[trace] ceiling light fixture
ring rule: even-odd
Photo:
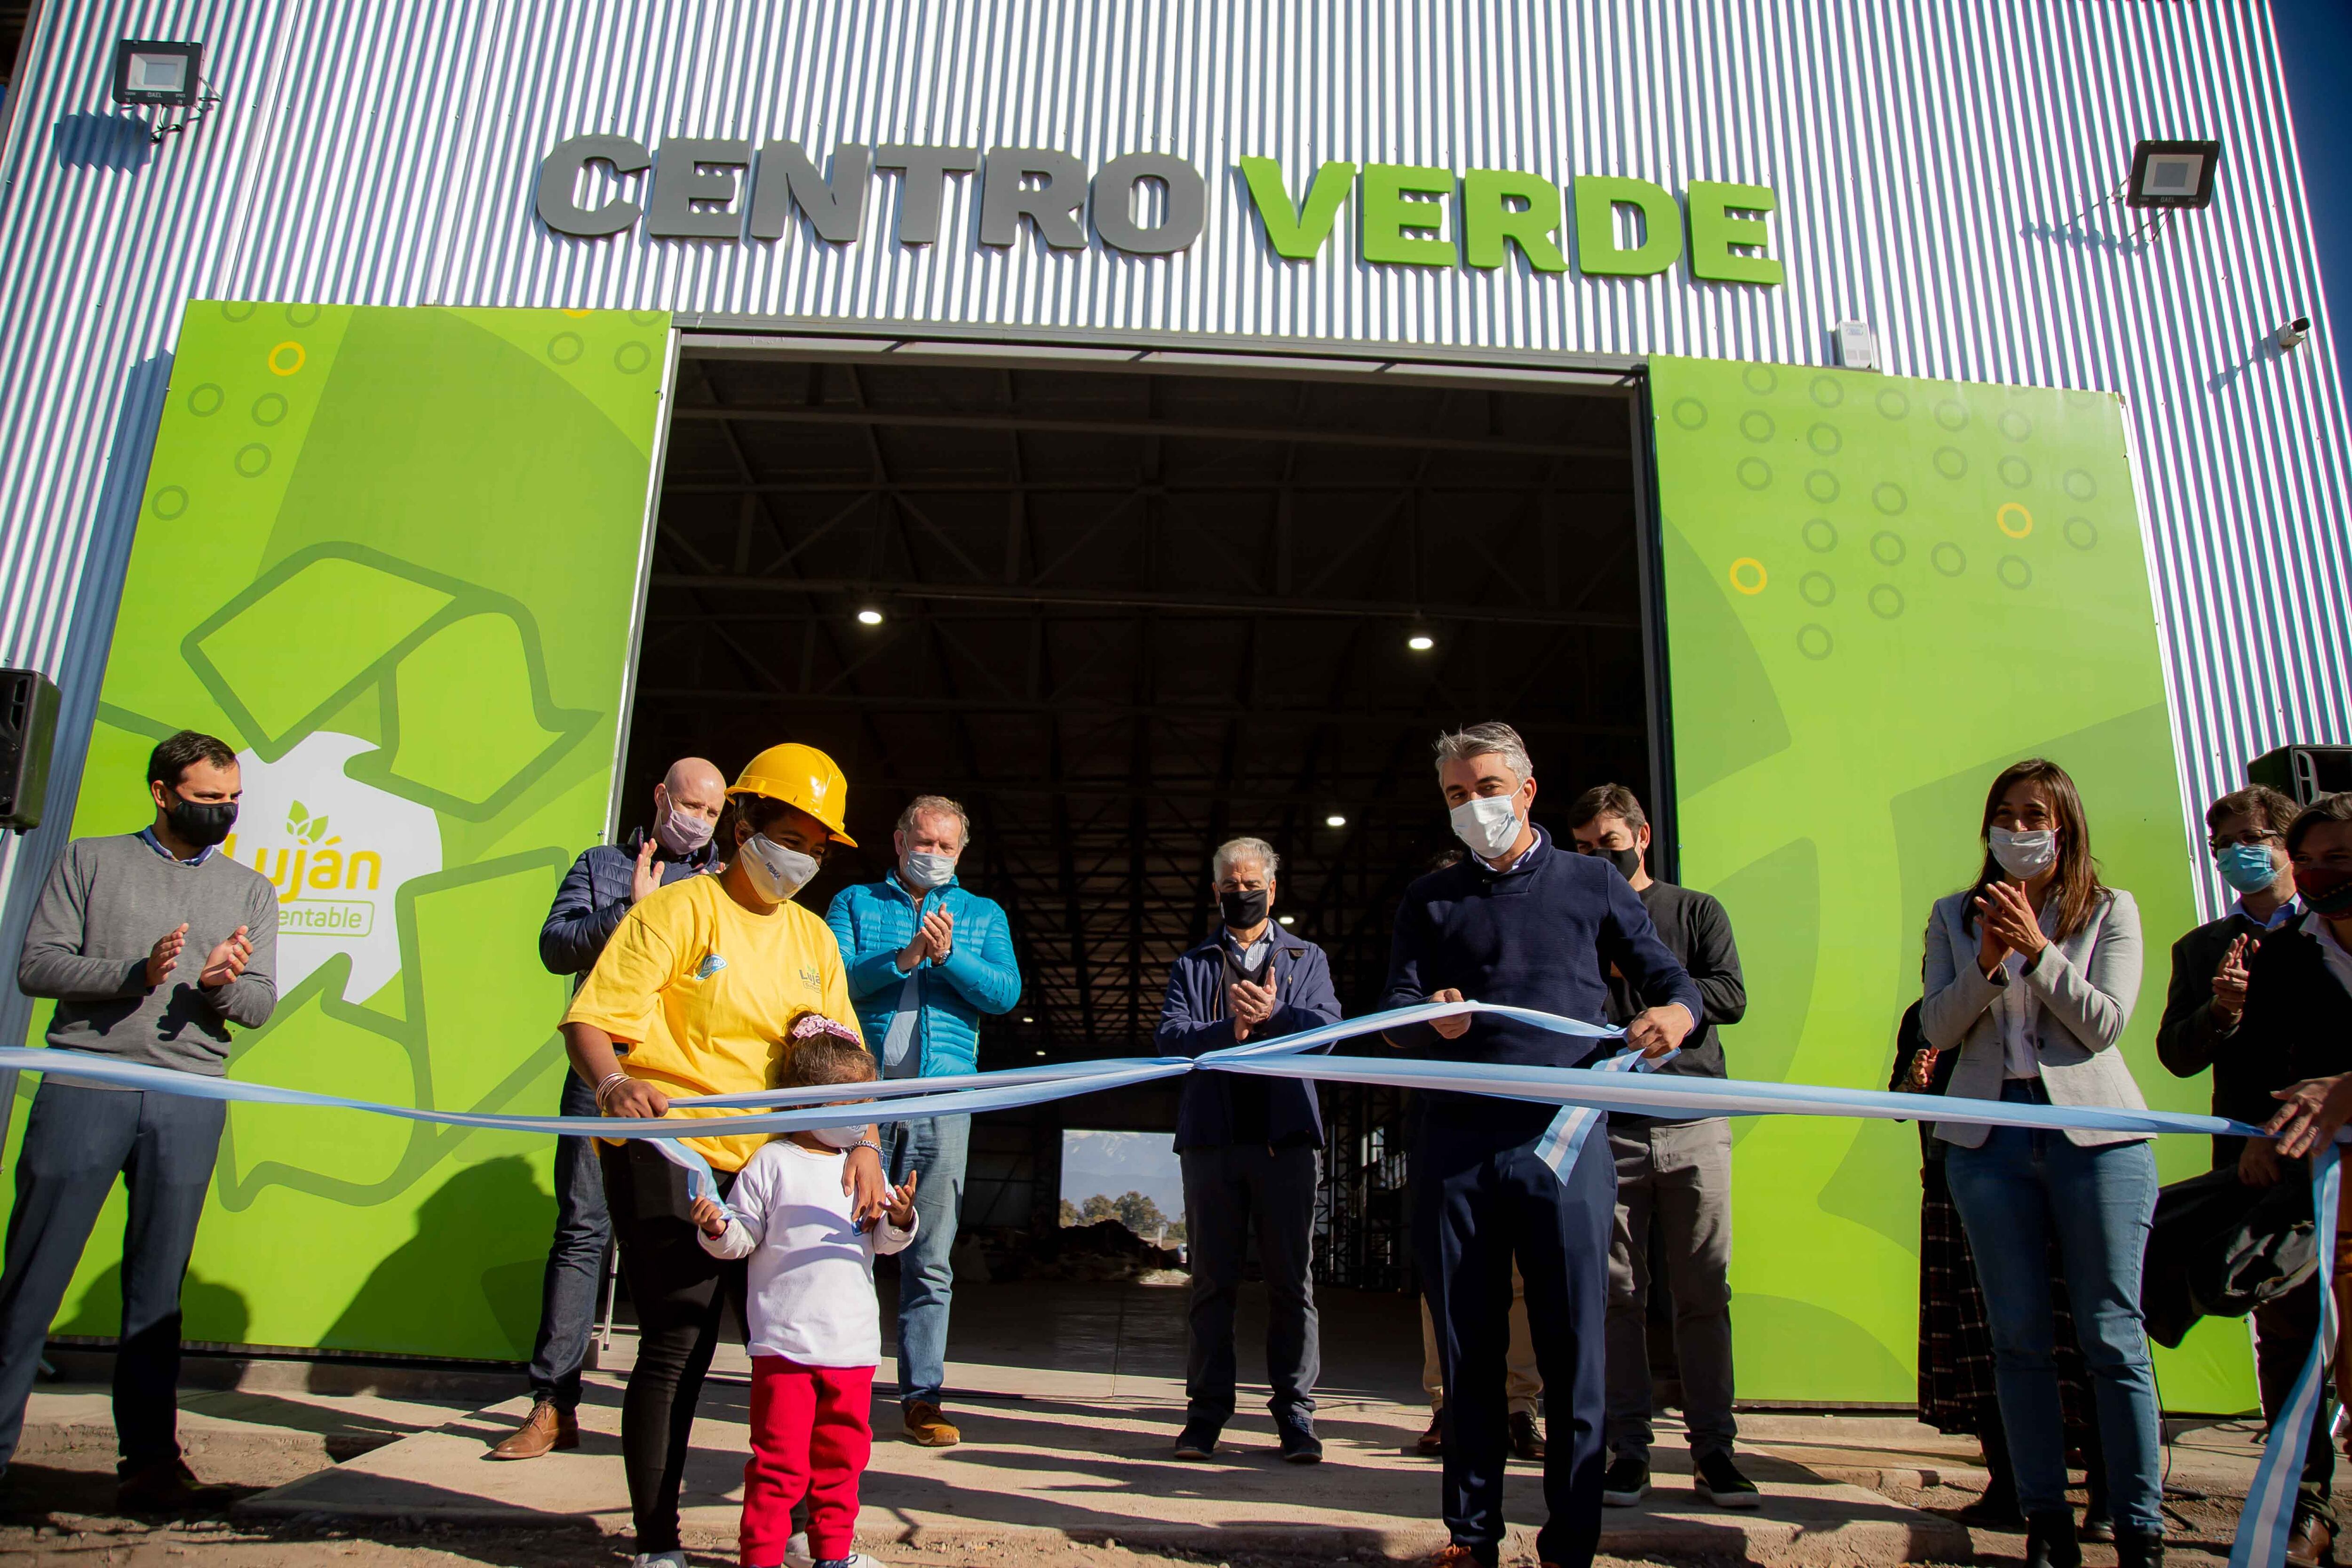
[[[862,625],[868,626],[877,626],[882,625],[885,617],[881,610],[871,605],[859,608],[855,618]]]
[[[1333,828],[1341,828],[1347,826],[1347,817],[1343,815],[1334,813],[1328,816],[1325,820],[1327,827]]]
[[[1406,647],[1412,652],[1424,653],[1433,650],[1436,645],[1433,627],[1417,617],[1407,628]]]
[[[1285,914],[1277,918],[1277,923],[1286,928],[1295,925],[1296,917],[1289,914]]]

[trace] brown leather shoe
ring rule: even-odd
[[[1458,1543],[1450,1543],[1436,1552],[1425,1560],[1425,1568],[1481,1568],[1477,1554],[1473,1548]]]
[[[2318,1564],[2332,1562],[2332,1532],[2326,1521],[2312,1513],[2298,1511],[2294,1519],[2285,1551],[2285,1561],[2295,1568],[2318,1568]]]
[[[927,1447],[944,1447],[957,1445],[961,1440],[961,1431],[947,1420],[938,1405],[926,1402],[919,1402],[905,1408],[903,1417],[905,1436],[912,1442]]]
[[[1546,1458],[1546,1442],[1532,1411],[1514,1410],[1508,1415],[1508,1446],[1512,1456],[1524,1461],[1540,1462]]]
[[[1425,1457],[1439,1457],[1443,1455],[1444,1446],[1441,1413],[1433,1410],[1431,1422],[1415,1444],[1417,1453]]]
[[[555,1405],[551,1401],[541,1400],[534,1405],[529,1415],[515,1431],[489,1450],[486,1458],[500,1460],[520,1460],[539,1458],[554,1449],[576,1449],[580,1444],[576,1415]]]

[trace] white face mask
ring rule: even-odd
[[[656,837],[665,849],[673,857],[682,858],[694,854],[710,840],[715,823],[698,813],[683,813],[667,797],[666,788],[657,785]]]
[[[903,858],[900,869],[902,877],[909,888],[919,892],[926,892],[946,884],[955,874],[957,857],[924,851],[910,851]]]
[[[787,900],[815,876],[820,867],[816,859],[757,834],[743,842],[739,858],[754,890],[765,900],[779,903]]]
[[[1490,860],[1502,855],[1517,843],[1522,828],[1514,795],[1502,796],[1473,796],[1450,810],[1449,820],[1455,834],[1471,850]]]
[[[1995,860],[2010,877],[2027,881],[2053,867],[2057,858],[2057,835],[2054,829],[2014,832],[1995,826],[1989,833],[1989,847]]]
[[[808,1130],[817,1140],[831,1148],[845,1152],[856,1148],[863,1138],[864,1125],[856,1125],[826,1127]]]

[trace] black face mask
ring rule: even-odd
[[[1637,848],[1604,849],[1600,853],[1613,865],[1629,883],[1643,866],[1643,852]]]
[[[165,816],[175,835],[187,843],[200,848],[218,845],[226,837],[236,821],[238,807],[236,802],[201,803],[175,797]]]
[[[1268,889],[1260,889],[1255,890],[1222,892],[1218,897],[1223,921],[1230,929],[1250,929],[1266,920],[1270,897]]]

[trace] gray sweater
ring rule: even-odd
[[[194,867],[169,860],[134,834],[75,840],[54,869],[34,909],[18,966],[18,988],[27,995],[58,1000],[46,1039],[49,1045],[210,1076],[224,1074],[232,1022],[252,1028],[268,1020],[276,1004],[275,966],[278,916],[276,890],[265,878],[217,852]],[[210,989],[198,983],[207,954],[240,925],[247,928],[252,956],[238,980]],[[145,984],[144,965],[156,942],[184,921],[189,926],[172,976],[151,991]]]

